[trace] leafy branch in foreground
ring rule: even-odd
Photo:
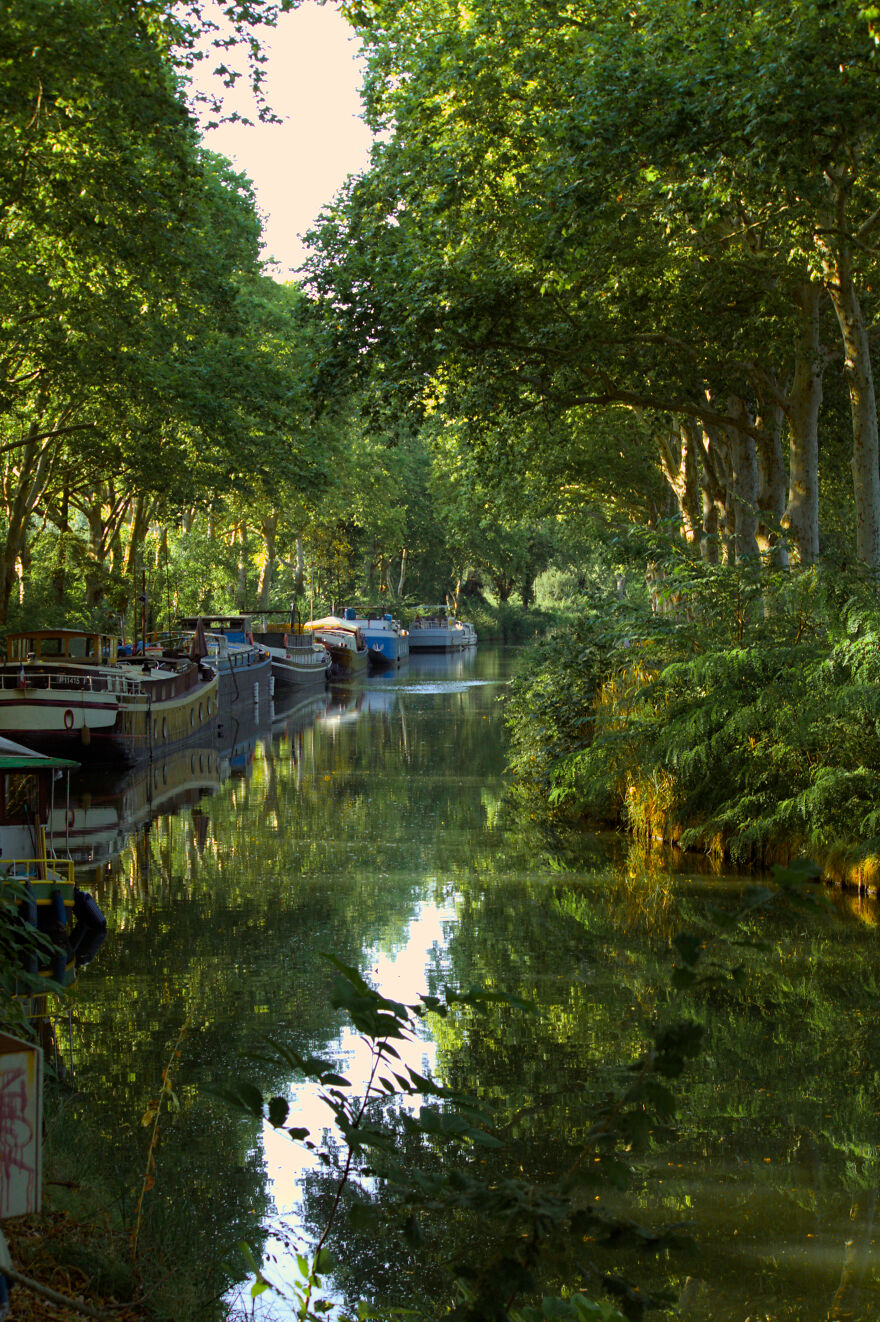
[[[297,1255],[300,1278],[292,1302],[300,1319],[350,1316],[328,1296],[323,1280],[335,1261],[326,1246],[354,1177],[379,1180],[393,1193],[398,1226],[413,1247],[420,1242],[422,1218],[466,1215],[493,1229],[493,1245],[480,1262],[454,1267],[455,1297],[445,1314],[461,1322],[494,1319],[528,1322],[538,1318],[603,1319],[608,1322],[641,1317],[645,1309],[670,1303],[665,1295],[651,1296],[625,1278],[600,1270],[588,1255],[593,1247],[628,1248],[654,1254],[689,1243],[683,1227],[676,1225],[655,1232],[596,1204],[596,1187],[623,1188],[630,1174],[627,1154],[666,1138],[678,1105],[668,1082],[677,1078],[699,1048],[703,1029],[688,1021],[660,1027],[646,1052],[625,1071],[618,1090],[604,1098],[577,1152],[562,1174],[543,1184],[503,1171],[503,1141],[493,1126],[491,1111],[480,1099],[444,1086],[400,1061],[399,1045],[417,1038],[421,1022],[429,1015],[445,1017],[465,1009],[479,1014],[500,1003],[522,1013],[535,1013],[535,1006],[515,996],[493,990],[445,991],[442,998],[424,994],[415,1005],[390,1000],[369,986],[357,970],[331,959],[336,969],[332,998],[335,1007],[344,1009],[371,1050],[371,1062],[364,1091],[359,1096],[331,1061],[303,1055],[278,1040],[266,1039],[267,1049],[252,1059],[299,1073],[318,1085],[320,1099],[331,1113],[340,1145],[319,1141],[292,1119],[288,1100],[278,1096],[267,1098],[251,1082],[240,1079],[211,1091],[244,1112],[286,1132],[333,1172],[334,1190],[321,1233],[310,1255]],[[605,1300],[590,1300],[578,1287],[541,1299],[542,1281],[550,1275],[561,1248],[576,1255],[569,1267],[578,1286],[599,1289]],[[426,1158],[438,1143],[463,1159],[441,1169],[411,1163],[412,1142]],[[251,1245],[239,1245],[254,1276],[252,1295],[276,1289],[256,1263]],[[370,1205],[355,1207],[358,1228],[373,1228],[377,1214]],[[467,1159],[478,1151],[499,1157],[499,1169]],[[360,1303],[358,1317],[391,1316]],[[399,1132],[409,1139],[405,1158]],[[392,1110],[398,1129],[388,1119]]]
[[[397,1230],[414,1250],[422,1243],[423,1227],[433,1217],[445,1224],[465,1218],[481,1229],[481,1249],[450,1268],[455,1294],[441,1314],[458,1322],[633,1322],[650,1310],[668,1308],[675,1302],[669,1292],[644,1290],[627,1273],[608,1270],[608,1254],[658,1255],[692,1247],[687,1228],[679,1223],[652,1229],[615,1211],[616,1194],[630,1185],[638,1155],[673,1141],[679,1104],[675,1083],[702,1048],[704,1028],[691,1017],[656,1026],[649,1046],[628,1067],[617,1067],[618,1083],[593,1105],[592,1117],[574,1149],[560,1143],[562,1169],[545,1181],[532,1180],[511,1162],[489,1106],[478,1098],[439,1083],[402,1062],[400,1047],[416,1039],[426,1017],[486,1012],[498,1004],[522,1013],[535,1013],[535,1005],[503,992],[482,989],[423,996],[413,1005],[391,1000],[371,987],[357,970],[330,958],[335,970],[332,1004],[345,1011],[371,1052],[367,1081],[360,1093],[332,1062],[303,1054],[272,1038],[254,1059],[313,1081],[332,1117],[337,1140],[317,1139],[296,1121],[286,1097],[268,1097],[246,1079],[213,1088],[214,1094],[300,1142],[330,1174],[332,1193],[311,1253],[296,1255],[300,1278],[292,1302],[302,1322],[332,1315],[340,1322],[352,1317],[325,1284],[338,1259],[327,1247],[344,1208],[354,1229],[378,1234],[380,1210],[368,1199],[345,1200],[359,1180],[378,1181],[393,1197],[382,1230]],[[820,903],[805,888],[819,873],[811,862],[774,869],[773,885],[750,885],[733,913],[709,905],[702,920],[671,941],[671,993],[692,997],[724,985],[736,994],[745,981],[744,951],[765,949],[753,925],[760,914],[779,902],[797,908]],[[420,1307],[379,1307],[361,1301],[357,1318],[427,1317]],[[249,1243],[239,1247],[254,1278],[251,1295],[279,1289],[263,1272]]]
[[[5,874],[0,881],[0,1029],[22,1037],[34,1036],[34,1026],[28,1015],[28,998],[47,994],[62,995],[63,987],[47,975],[57,956],[59,948],[50,936],[24,921],[20,915],[20,907],[32,899],[26,885]]]

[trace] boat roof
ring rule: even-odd
[[[13,638],[36,637],[50,636],[83,637],[93,637],[112,638],[117,636],[104,633],[100,629],[86,630],[60,627],[58,628],[30,629],[11,632],[6,637]]]
[[[78,768],[81,763],[68,759],[48,756],[18,744],[0,735],[0,770],[69,769]]]
[[[316,620],[311,620],[306,622],[303,627],[308,630],[321,629],[330,629],[349,632],[356,632],[359,627],[358,621],[346,620],[332,615]]]
[[[227,615],[212,613],[204,613],[204,614],[187,617],[179,617],[177,622],[180,627],[189,628],[195,628],[200,618],[207,629],[212,625],[241,627],[245,621],[250,621],[252,618],[251,614]]]

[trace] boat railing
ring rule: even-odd
[[[315,646],[315,641],[313,635],[309,632],[290,631],[285,635],[286,641],[286,647],[288,651],[312,651]]]
[[[73,885],[75,876],[74,871],[74,862],[70,859],[60,859],[50,856],[44,858],[0,859],[0,880],[29,881],[53,881],[59,884]]]
[[[24,683],[19,673],[8,673],[0,676],[0,688],[5,690],[14,689],[40,689],[70,692],[70,691],[102,693],[106,692],[127,695],[142,695],[145,690],[140,680],[135,680],[119,675],[108,674],[100,676],[45,672],[34,673],[27,671],[24,677]]]
[[[212,647],[206,660],[209,664],[221,660],[228,665],[230,669],[243,668],[252,668],[264,665],[269,656],[268,652],[256,646],[236,645],[243,650],[233,650],[232,646],[225,655]]]

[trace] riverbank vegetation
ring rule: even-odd
[[[513,6],[432,4],[430,29],[421,11],[380,1],[355,19],[368,52],[367,117],[381,136],[370,171],[350,184],[316,232],[311,288],[334,309],[336,348],[387,390],[462,435],[495,499],[546,513],[582,547],[578,622],[549,641],[511,708],[518,769],[534,772],[553,802],[688,845],[758,862],[805,848],[850,857],[876,849],[875,575],[880,567],[880,462],[874,370],[880,277],[880,138],[874,106],[880,58],[874,12],[856,3],[746,6]],[[605,567],[605,584],[587,582],[594,564]]]
[[[519,681],[509,708],[515,766],[521,777],[560,810],[566,806],[613,825],[622,824],[641,838],[672,840],[686,848],[727,855],[739,863],[764,865],[802,854],[821,860],[830,876],[876,888],[880,830],[876,809],[880,755],[880,619],[874,582],[815,571],[770,577],[752,565],[720,572],[683,557],[666,578],[663,592],[676,598],[673,614],[653,614],[645,587],[621,600],[600,602],[569,631],[549,635],[538,654],[537,672]]]

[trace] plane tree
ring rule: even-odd
[[[381,352],[421,402],[432,396],[451,417],[467,410],[549,410],[557,420],[573,408],[627,405],[649,419],[656,461],[679,500],[685,469],[695,474],[708,537],[720,521],[739,557],[771,547],[771,527],[786,519],[803,563],[817,553],[817,426],[829,328],[821,297],[843,268],[828,248],[843,241],[827,210],[828,180],[817,166],[824,137],[850,100],[860,165],[858,227],[874,224],[864,184],[870,155],[870,45],[849,14],[834,28],[817,4],[795,17],[787,6],[734,13],[673,5],[657,15],[649,6],[469,8],[439,2],[416,6],[378,5],[354,15],[371,52],[366,111],[382,137],[370,173],[350,186],[319,228],[314,280],[358,365]],[[796,113],[774,114],[812,61],[821,76],[805,149],[789,151]],[[790,438],[788,483],[781,441],[783,422]],[[803,197],[824,190],[824,206],[805,207]],[[858,554],[872,561],[861,532]],[[788,161],[787,193],[779,184]]]

